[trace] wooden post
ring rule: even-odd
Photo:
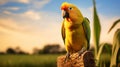
[[[59,56],[57,59],[57,67],[95,67],[95,61],[93,53],[90,51],[85,51],[82,55],[78,57],[78,53],[75,53],[71,55],[69,60],[66,61],[68,62],[64,62],[66,56],[65,55],[63,56]]]

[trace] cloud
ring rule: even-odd
[[[31,0],[18,0],[18,2],[25,3],[27,4],[30,3]]]
[[[8,47],[10,46],[12,47],[19,46],[24,50],[30,52],[32,52],[33,47],[37,47],[42,48],[45,44],[52,43],[62,43],[62,37],[61,39],[60,28],[61,26],[60,21],[61,23],[59,14],[50,12],[39,12],[31,10],[30,10],[26,11],[27,12],[17,14],[11,13],[8,11],[4,11],[4,14],[1,15],[0,20],[1,24],[0,22],[0,34],[2,33],[2,35],[0,35],[1,38],[0,39],[0,43],[2,47],[5,47],[1,49],[0,50],[4,50]],[[27,47],[29,46],[29,48],[25,48]],[[47,38],[49,37],[50,39]]]
[[[15,5],[7,7],[5,5],[4,7],[1,7],[1,9],[0,12],[6,13],[5,14],[16,13],[20,11],[20,12],[25,12],[23,10],[27,10],[28,11],[28,10],[33,10],[34,11],[35,10],[41,9],[44,6],[49,3],[51,0],[0,0],[0,6],[6,4],[9,2],[12,3],[12,2],[17,2],[17,3],[20,3],[22,5],[24,4],[24,5],[27,5],[25,7],[22,7],[22,6],[15,6]],[[38,15],[33,14],[36,19],[36,20],[41,18]],[[25,14],[25,15],[29,13],[30,14],[31,13],[32,14],[32,12],[29,12]],[[31,16],[29,17],[30,18]],[[24,9],[22,10],[22,9]],[[31,18],[31,19],[33,19]],[[26,11],[25,11],[26,12]]]
[[[41,8],[46,4],[50,2],[50,0],[40,0],[42,1],[37,0],[35,1],[33,1],[32,5],[33,3],[33,8]]]
[[[7,14],[8,15],[12,14],[12,13],[6,10],[2,12],[4,13],[2,14]]]
[[[38,21],[39,20],[40,21],[42,17],[43,13],[42,15],[41,12],[38,12],[33,10],[29,10],[25,12],[21,13],[17,13],[19,14],[11,12],[7,10],[4,10],[1,14],[2,16],[0,18],[1,18],[5,16],[5,18],[13,18],[14,16],[14,20],[18,21],[18,19],[20,23],[21,22],[26,21],[24,22],[33,21]]]
[[[8,18],[0,18],[0,26],[2,29],[16,32],[21,32],[21,33],[26,31],[27,29],[27,27],[22,26],[18,25],[14,19]],[[26,30],[25,31],[25,29],[26,29]],[[1,30],[0,29],[0,31],[1,31]]]
[[[50,0],[0,0],[0,4],[7,4],[9,2],[11,3],[11,2],[18,2],[18,3],[21,3],[21,5],[22,5],[23,2],[25,4],[27,5],[25,7],[21,7],[21,6],[15,6],[15,5],[7,7],[5,5],[4,7],[1,7],[0,14],[1,12],[5,14],[11,14],[12,16],[15,15],[15,13],[23,13],[23,16],[26,15],[28,17],[29,16],[29,18],[31,18],[31,19],[35,19],[37,20],[40,19],[39,13],[38,12],[36,13],[34,11],[36,11],[38,9],[42,8],[44,6],[51,1]],[[26,10],[30,12],[26,12]],[[33,18],[32,16],[34,16]],[[1,5],[0,5],[1,6]],[[25,10],[25,11],[24,11]],[[12,13],[12,14],[11,13]],[[37,15],[38,14],[38,15]]]
[[[50,2],[50,0],[0,0],[0,4],[2,5],[7,3],[8,2],[14,2],[23,3],[29,5],[30,9],[31,7],[34,8],[40,8],[44,6],[46,4]],[[14,9],[14,8],[13,7],[13,9]],[[15,7],[15,9],[16,9],[16,8]]]
[[[9,1],[7,0],[0,0],[0,5],[3,4],[7,3]]]
[[[19,16],[25,17],[32,20],[40,20],[41,18],[41,17],[40,13],[30,10],[26,12],[25,12]]]
[[[0,0],[0,4],[5,4],[9,2],[15,2],[24,3],[28,4],[26,3],[30,3],[31,0]]]
[[[10,10],[14,10],[15,11],[21,9],[18,7],[8,7],[4,9]]]

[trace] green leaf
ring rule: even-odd
[[[116,56],[120,53],[118,52],[120,48],[120,28],[115,32],[113,40],[112,53],[111,60],[110,67],[117,66],[118,56]]]
[[[118,56],[118,52],[120,49],[120,28],[115,32],[113,40],[112,53],[111,60],[110,67],[114,67],[117,66]],[[108,33],[120,22],[120,19],[119,19],[115,21],[109,30]]]
[[[101,44],[99,48],[99,51],[96,57],[97,61],[96,65],[98,66],[102,64],[99,63],[102,63],[98,60],[100,60],[100,57],[102,53],[103,49],[105,45],[106,44]]]
[[[115,21],[109,30],[108,33],[116,26],[116,23],[117,25],[120,21],[120,19],[119,19]]]
[[[93,15],[94,13],[93,18],[93,32],[94,36],[93,34],[95,48],[95,55],[96,57],[99,49],[99,43],[100,37],[101,27],[98,15],[97,14],[96,5],[95,0],[93,0],[93,7],[94,11]]]
[[[96,59],[98,60],[96,64],[96,66],[100,67],[100,66],[103,62],[106,66],[106,64],[105,60],[101,60],[102,57],[101,56],[106,53],[110,55],[111,55],[111,51],[112,53],[111,48],[111,44],[107,43],[104,43],[100,44],[98,53]],[[102,65],[102,67],[103,67],[103,66]]]

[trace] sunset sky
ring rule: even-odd
[[[61,23],[63,19],[61,15],[61,13],[60,6],[62,2],[69,2],[75,4],[81,11],[83,15],[83,16],[88,17],[90,21],[91,29],[92,31],[93,18],[92,20],[93,14],[93,5],[92,0],[0,0],[0,51],[4,51],[9,47],[10,47],[14,48],[18,46],[23,50],[31,53],[34,47],[41,48],[46,44],[51,44],[58,43],[62,45],[60,46],[64,46],[63,43],[61,36],[61,30],[60,32],[61,27]],[[96,0],[97,8],[102,28],[100,42],[108,42],[112,43],[112,39],[115,31],[116,31],[117,28],[120,28],[120,24],[115,27],[109,34],[107,33],[113,22],[119,18],[120,18],[120,0]],[[91,44],[93,44],[93,39],[91,35]]]

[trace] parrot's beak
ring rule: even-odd
[[[67,11],[63,10],[62,11],[63,18],[69,18],[69,13]]]

